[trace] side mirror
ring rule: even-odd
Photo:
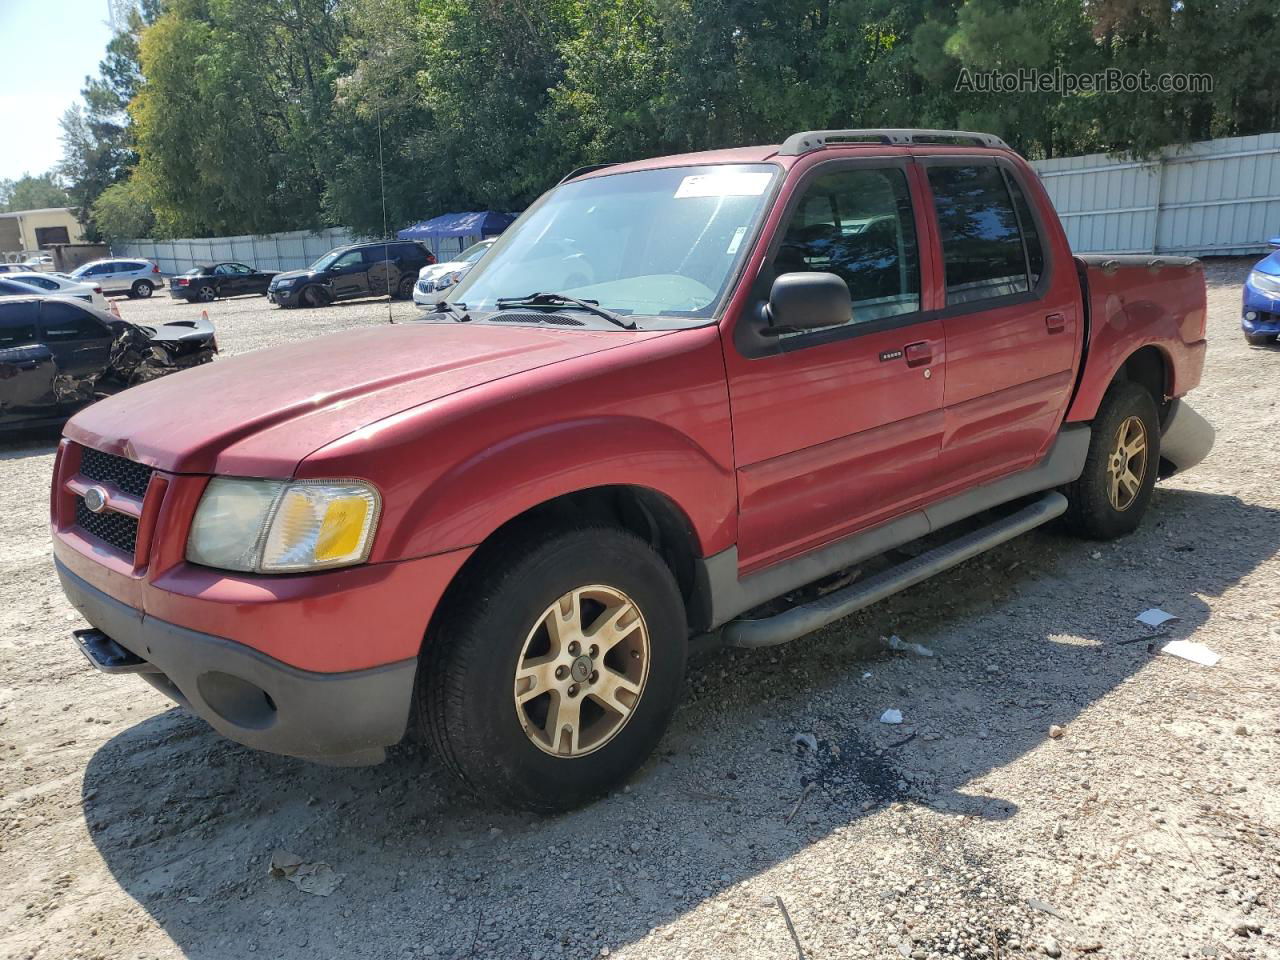
[[[1274,249],[1280,249],[1280,236],[1276,237],[1271,237],[1268,241],[1269,246]]]
[[[809,330],[845,324],[852,321],[851,297],[846,282],[838,275],[822,272],[800,272],[783,274],[774,281],[765,313],[771,327],[780,330]]]

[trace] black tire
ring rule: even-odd
[[[134,298],[146,299],[151,297],[154,291],[154,285],[146,280],[137,280],[132,284],[129,295]]]
[[[408,299],[412,297],[415,281],[414,275],[406,275],[400,279],[396,292],[396,298],[401,299]]]
[[[454,590],[441,622],[427,638],[416,694],[420,730],[448,768],[482,798],[507,806],[542,812],[570,809],[600,795],[627,778],[644,762],[662,737],[681,694],[686,660],[687,630],[681,594],[669,569],[649,545],[630,533],[610,527],[595,527],[532,536],[481,557],[460,590]],[[544,613],[562,597],[579,588],[598,584],[620,592],[635,605],[649,634],[647,675],[628,716],[598,747],[576,756],[558,756],[535,744],[514,698],[517,666]],[[608,655],[602,654],[599,663],[602,671]],[[589,615],[584,601],[582,621]]]
[[[1114,382],[1105,395],[1093,421],[1091,441],[1083,472],[1079,478],[1063,490],[1070,502],[1063,521],[1073,533],[1092,539],[1106,540],[1129,534],[1138,527],[1149,504],[1158,474],[1160,443],[1159,416],[1155,401],[1148,391],[1134,382],[1121,380]],[[1129,491],[1130,500],[1119,509],[1112,501],[1109,469],[1117,452],[1120,429],[1134,417],[1138,418],[1145,432],[1146,452],[1135,494]]]
[[[311,308],[327,306],[330,302],[328,297],[320,287],[314,284],[303,288],[298,295],[298,305]]]
[[[1250,334],[1246,333],[1245,336],[1247,343],[1253,346],[1264,346],[1273,343],[1276,339],[1276,335],[1266,334]]]
[[[218,292],[214,286],[207,284],[199,288],[196,297],[199,301],[207,303],[212,302],[218,298]]]

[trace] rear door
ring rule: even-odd
[[[49,299],[40,302],[40,336],[53,355],[60,383],[59,398],[64,405],[75,405],[92,396],[92,385],[96,383],[106,369],[115,335],[96,316],[68,301]],[[87,386],[88,398],[84,396]]]
[[[38,302],[33,300],[6,302],[0,299],[0,425],[12,425],[26,421],[55,415],[57,411],[53,395],[54,364],[50,351],[38,341]]]
[[[1019,167],[998,157],[923,158],[935,217],[937,244],[932,253],[939,263],[946,295],[942,318],[947,354],[947,373],[944,397],[945,429],[937,470],[946,494],[1031,466],[1047,451],[1063,418],[1073,385],[1079,345],[1079,292],[1071,262],[1052,264],[1044,220],[1027,201],[1027,186]]]
[[[400,272],[395,258],[399,255],[395,244],[378,244],[362,248],[367,271],[368,292],[373,295],[385,295],[393,288]]]
[[[934,487],[934,467],[941,441],[944,347],[941,322],[923,308],[919,252],[928,227],[913,199],[911,162],[905,158],[834,160],[818,164],[798,183],[771,243],[770,253],[754,288],[759,301],[738,319],[738,328],[754,323],[775,277],[788,272],[832,272],[845,279],[852,297],[852,324],[753,341],[737,331],[726,349],[739,493],[739,573],[747,575],[906,512],[923,501]]]

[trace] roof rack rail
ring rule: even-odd
[[[891,145],[902,145],[958,142],[990,148],[1010,149],[1002,139],[991,134],[967,131],[935,129],[902,129],[881,128],[877,129],[851,129],[807,131],[794,134],[787,138],[777,153],[786,156],[798,156],[831,144],[847,142],[875,142]]]
[[[567,182],[589,173],[612,166],[617,165],[617,162],[608,162],[582,166],[572,170],[561,179],[557,185],[563,184]]]

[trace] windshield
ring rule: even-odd
[[[469,247],[464,250],[454,258],[454,262],[472,262],[477,260],[493,245],[491,241],[482,241]]]
[[[471,270],[450,299],[477,311],[496,309],[498,299],[553,291],[596,302],[613,313],[706,318],[714,311],[748,245],[766,205],[766,195],[779,170],[771,163],[681,167],[639,171],[570,182],[548,193],[500,237],[489,254]]]
[[[336,248],[331,250],[312,263],[308,269],[315,271],[319,271],[325,269],[333,263],[345,248]]]

